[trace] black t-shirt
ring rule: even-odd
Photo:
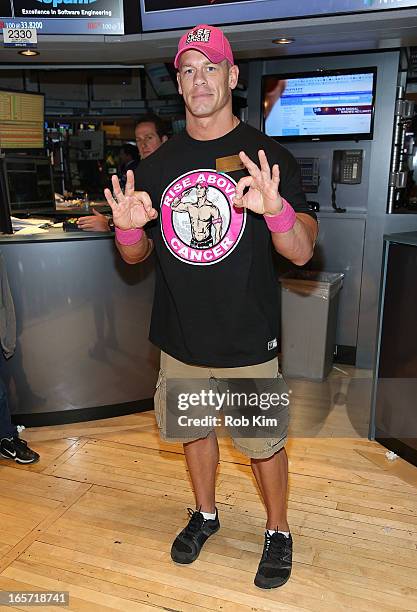
[[[168,354],[185,363],[217,367],[237,367],[266,362],[277,356],[278,300],[278,286],[273,267],[271,235],[262,216],[243,209],[234,208],[231,202],[236,183],[247,174],[246,170],[220,172],[216,170],[216,159],[237,155],[242,150],[259,165],[257,150],[264,149],[271,167],[276,162],[280,168],[280,194],[298,211],[314,215],[307,207],[301,184],[297,162],[286,149],[251,126],[241,123],[222,138],[206,141],[193,140],[187,133],[175,136],[139,165],[135,177],[136,189],[149,192],[159,218],[146,226],[147,235],[154,241],[156,257],[156,284],[149,339]]]

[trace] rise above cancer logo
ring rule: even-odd
[[[212,265],[221,261],[233,251],[241,239],[246,221],[246,210],[234,209],[232,199],[235,194],[236,184],[228,175],[218,173],[212,170],[200,170],[187,173],[174,180],[166,189],[161,200],[161,230],[166,246],[173,256],[187,264],[198,265]]]

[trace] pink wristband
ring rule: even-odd
[[[115,230],[115,235],[117,240],[121,245],[128,246],[138,243],[141,239],[143,234],[144,233],[142,229],[136,229],[122,230],[116,227]]]
[[[296,214],[294,210],[290,204],[282,197],[283,207],[280,213],[274,216],[268,216],[264,215],[264,218],[269,230],[274,233],[283,233],[287,232],[292,229],[296,221]]]

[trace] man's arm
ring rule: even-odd
[[[189,204],[188,202],[184,202],[183,203],[182,198],[175,197],[171,204],[171,208],[176,212],[188,212],[188,208]]]
[[[123,245],[116,239],[115,243],[118,250],[122,258],[125,262],[129,264],[133,264],[140,263],[147,259],[151,253],[153,249],[153,241],[148,238],[144,231],[143,234],[138,242],[132,245]]]
[[[308,262],[312,257],[318,232],[318,226],[315,219],[304,213],[296,213],[297,219],[292,229],[284,233],[271,232],[272,242],[276,251],[296,265],[301,266]]]
[[[193,188],[191,188],[186,190],[182,193],[181,197],[175,197],[171,204],[171,208],[177,212],[188,212],[190,203],[191,202],[187,201],[184,202],[184,198],[186,198],[191,192]]]

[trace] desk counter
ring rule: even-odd
[[[17,327],[17,347],[13,357],[2,362],[1,374],[8,388],[11,410],[15,421],[29,426],[80,421],[129,413],[151,408],[159,358],[158,351],[147,341],[154,286],[153,257],[138,266],[129,266],[122,261],[114,245],[114,235],[109,233],[64,232],[60,230],[51,230],[45,234],[0,236],[0,250],[4,258],[16,311]]]

